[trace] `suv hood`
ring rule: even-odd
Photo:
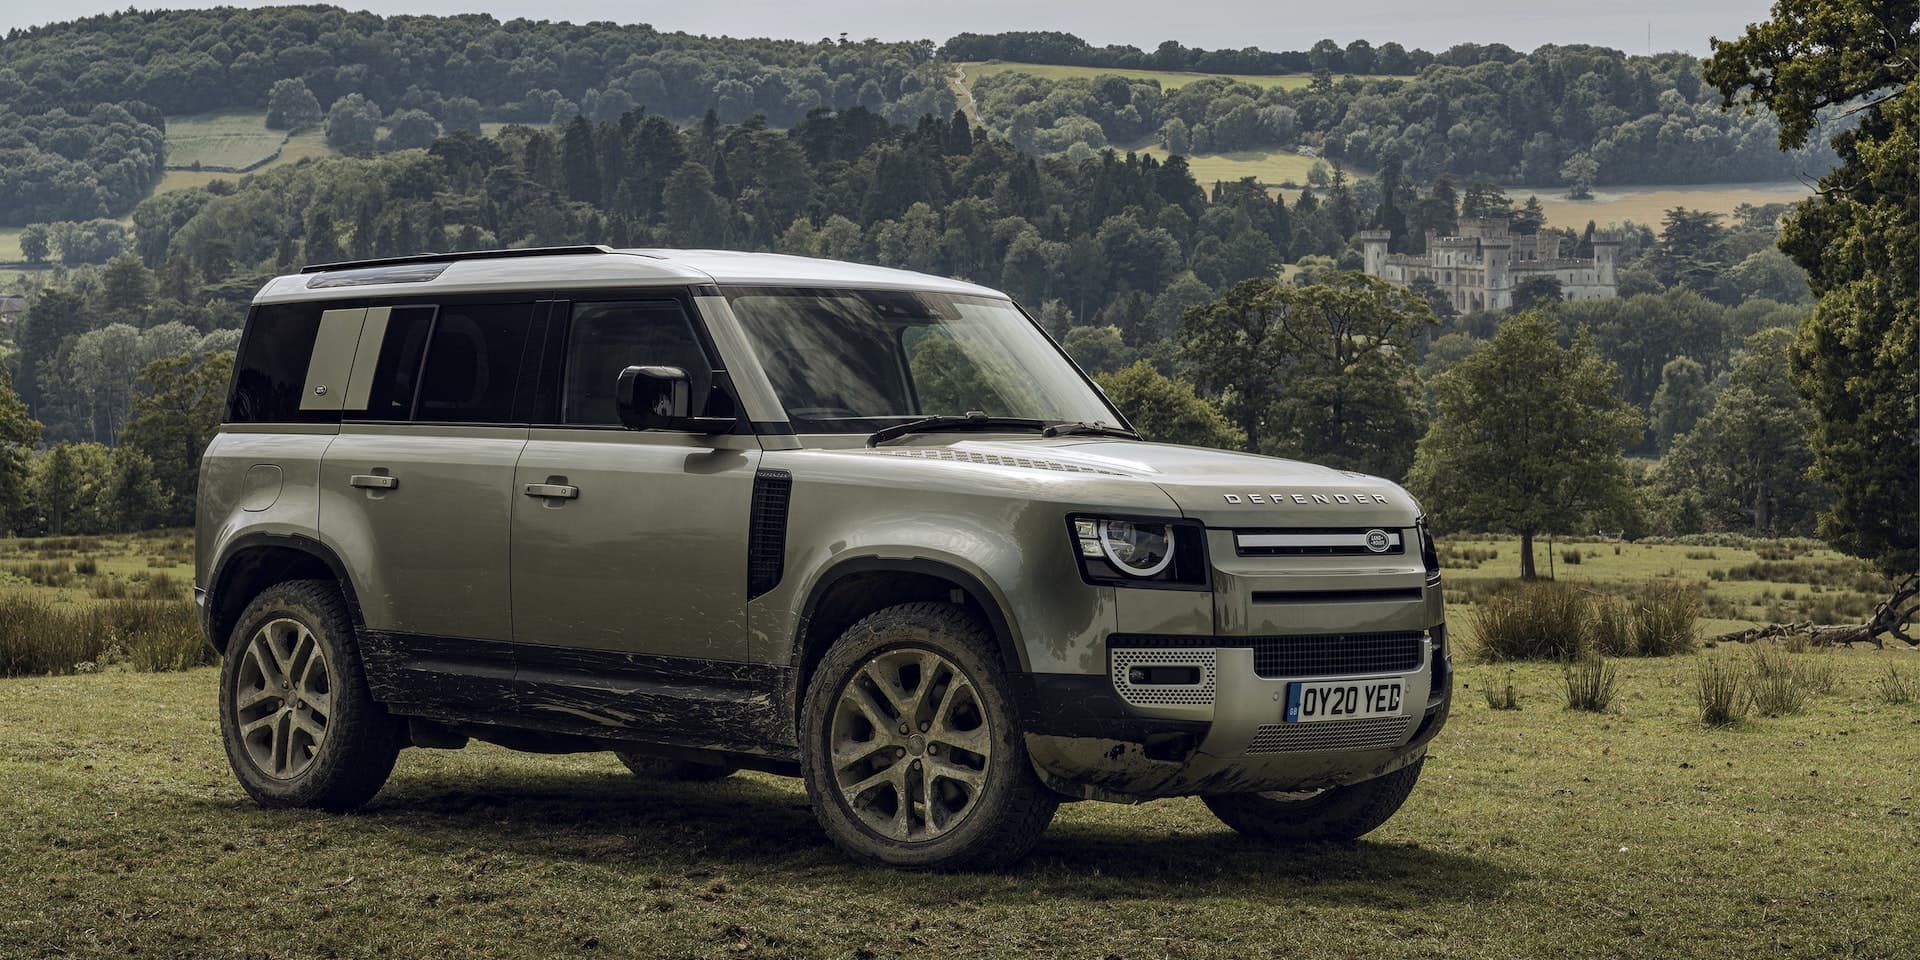
[[[1219,528],[1280,527],[1411,527],[1421,513],[1418,503],[1398,485],[1382,478],[1298,461],[1203,448],[1090,437],[1062,437],[1049,439],[956,439],[950,443],[889,446],[861,453],[971,462],[998,468],[1030,468],[1125,476],[1155,483],[1189,517]]]

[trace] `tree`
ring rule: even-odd
[[[0,526],[10,531],[17,531],[27,505],[32,447],[40,440],[41,424],[31,418],[24,403],[14,394],[4,372],[0,370]]]
[[[1179,347],[1183,364],[1246,433],[1250,448],[1398,478],[1404,475],[1421,431],[1422,399],[1411,361],[1411,335],[1435,323],[1426,301],[1417,294],[1360,273],[1335,273],[1314,284],[1295,287],[1267,277],[1242,282],[1216,302],[1188,311]]]
[[[1735,359],[1728,384],[1710,410],[1691,431],[1678,438],[1659,471],[1659,485],[1669,493],[1697,492],[1712,529],[1750,533],[1757,536],[1804,535],[1812,532],[1816,512],[1826,495],[1808,476],[1813,457],[1807,439],[1808,409],[1791,384],[1789,369],[1793,333],[1782,328],[1761,331],[1748,340],[1746,351]]]
[[[1560,166],[1560,175],[1568,186],[1567,198],[1577,200],[1592,200],[1592,188],[1599,172],[1598,163],[1587,153],[1583,151],[1574,153]]]
[[[1515,284],[1512,293],[1512,310],[1521,311],[1559,303],[1563,301],[1563,288],[1558,278],[1550,274],[1534,274],[1526,277]]]
[[[1077,326],[1067,331],[1061,342],[1062,347],[1085,371],[1097,376],[1121,369],[1134,361],[1137,353],[1126,344],[1119,328],[1114,326]]]
[[[1888,575],[1920,572],[1920,363],[1920,291],[1914,264],[1920,261],[1920,87],[1912,83],[1920,56],[1920,5],[1912,0],[1836,3],[1817,0],[1777,0],[1768,21],[1751,25],[1737,41],[1716,41],[1704,74],[1728,106],[1758,104],[1778,119],[1781,149],[1803,147],[1826,108],[1850,104],[1851,120],[1830,141],[1842,162],[1820,180],[1818,193],[1797,205],[1783,228],[1780,247],[1806,270],[1817,303],[1795,342],[1792,379],[1813,410],[1811,438],[1815,473],[1834,494],[1820,521],[1820,532],[1838,549],[1873,560]],[[1876,615],[1871,633],[1902,629],[1905,602],[1890,602]]]
[[[323,117],[322,110],[316,98],[303,80],[298,78],[289,78],[276,81],[269,90],[265,125],[271,129],[296,131],[319,124]]]
[[[371,155],[375,146],[381,115],[380,109],[363,95],[354,93],[336,100],[328,112],[326,120],[326,139],[329,145],[346,154],[360,156]]]
[[[22,230],[18,241],[23,257],[28,263],[35,264],[45,263],[50,255],[50,234],[48,225],[38,223],[25,226]]]
[[[1619,377],[1583,335],[1568,348],[1557,344],[1555,325],[1538,311],[1519,314],[1504,321],[1491,341],[1435,380],[1436,414],[1431,427],[1419,444],[1409,483],[1443,529],[1489,528],[1520,535],[1521,577],[1536,579],[1532,543],[1540,533],[1571,531],[1603,514],[1624,510],[1630,494],[1621,450],[1642,430],[1640,414],[1613,394]]]
[[[1145,438],[1153,441],[1223,449],[1241,449],[1246,437],[1217,408],[1197,394],[1192,384],[1161,375],[1147,360],[1139,360],[1129,366],[1096,378],[1109,398]]]
[[[155,477],[167,494],[166,518],[173,523],[190,522],[196,494],[200,457],[223,417],[234,354],[225,352],[200,356],[185,354],[151,362],[140,375],[149,391],[134,400],[130,420],[120,440],[151,459]]]
[[[129,446],[120,446],[112,450],[108,479],[100,488],[100,497],[95,509],[108,531],[129,532],[153,528],[165,520],[167,497],[155,473],[152,460],[144,453]]]
[[[439,125],[430,114],[422,109],[397,110],[388,120],[389,134],[379,142],[383,151],[410,149],[423,149],[431,146],[440,133]]]
[[[1712,400],[1703,366],[1689,357],[1681,356],[1669,361],[1662,369],[1661,382],[1653,397],[1650,411],[1653,430],[1658,448],[1664,455],[1677,437],[1692,430],[1698,419],[1710,409]]]

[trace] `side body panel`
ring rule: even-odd
[[[324,454],[337,429],[331,425],[278,425],[270,427],[226,425],[215,434],[202,458],[196,509],[195,588],[201,597],[213,589],[217,566],[235,542],[255,534],[313,536],[318,526],[317,484]],[[223,647],[226,637],[208,637],[216,647]]]

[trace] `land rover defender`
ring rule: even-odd
[[[612,751],[641,776],[705,780],[748,769],[801,776],[824,832],[855,857],[905,866],[1001,866],[1027,852],[1063,800],[1137,801],[1194,794],[1235,831],[1269,841],[1356,838],[1383,823],[1405,800],[1448,710],[1452,677],[1436,556],[1416,501],[1383,479],[1273,458],[1146,442],[1045,332],[1004,295],[972,284],[888,269],[765,254],[568,247],[318,265],[271,281],[256,295],[238,351],[225,421],[205,453],[199,485],[196,596],[207,638],[222,656],[219,720],[237,780],[260,804],[341,810],[364,804],[383,786],[403,747],[457,748],[475,739],[538,752]]]

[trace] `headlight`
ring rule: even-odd
[[[1210,581],[1205,553],[1204,528],[1191,521],[1146,518],[1070,517],[1069,521],[1083,578],[1089,583],[1174,588],[1206,588]]]

